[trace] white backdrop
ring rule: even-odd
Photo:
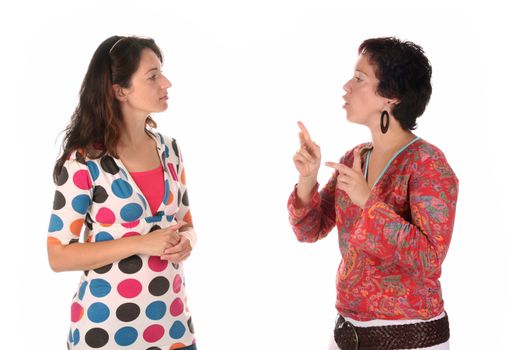
[[[442,287],[451,323],[452,349],[517,349],[523,320],[523,225],[519,220],[524,207],[521,170],[523,146],[523,42],[518,9],[504,1],[458,5],[420,5],[418,1],[382,1],[367,5],[349,1],[231,1],[91,1],[80,4],[28,1],[0,5],[3,38],[1,93],[4,125],[2,143],[2,222],[6,222],[2,257],[1,318],[10,325],[2,330],[1,349],[65,349],[70,303],[80,272],[54,274],[47,265],[46,235],[54,190],[51,173],[59,148],[60,136],[77,102],[78,91],[90,58],[99,43],[111,35],[153,36],[165,54],[164,72],[172,83],[169,110],[155,117],[161,132],[178,138],[184,154],[192,211],[199,241],[185,267],[187,288],[199,349],[326,349],[335,317],[335,274],[339,258],[335,232],[317,244],[298,244],[287,222],[286,201],[297,177],[291,158],[298,145],[296,120],[302,120],[322,149],[323,161],[336,160],[355,144],[370,140],[367,129],[347,123],[342,106],[343,84],[352,76],[358,44],[368,37],[393,35],[422,44],[433,66],[433,96],[415,134],[442,148],[460,180],[460,196],[451,248],[443,267]],[[326,182],[331,171],[322,168],[319,182]]]

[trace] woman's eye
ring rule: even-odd
[[[155,74],[153,75],[148,79],[155,80],[157,77],[157,75]]]

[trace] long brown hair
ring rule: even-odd
[[[136,72],[139,66],[142,50],[151,49],[157,56],[162,63],[163,59],[162,53],[152,38],[112,36],[101,43],[94,53],[81,86],[78,104],[65,131],[62,147],[63,152],[54,165],[53,178],[55,183],[67,158],[75,150],[79,150],[82,154],[91,158],[98,158],[107,153],[118,158],[116,149],[123,125],[123,118],[120,103],[115,97],[112,85],[117,84],[125,88],[129,88],[132,75]],[[152,127],[156,127],[156,123],[149,116],[145,123]]]

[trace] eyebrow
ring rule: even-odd
[[[365,75],[366,76],[367,76],[369,75],[364,72],[364,71],[357,69],[355,69],[355,71]]]
[[[159,70],[159,69],[155,67],[150,69],[144,74],[146,75],[150,73],[150,72],[155,70]]]

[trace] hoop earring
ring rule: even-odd
[[[386,110],[382,112],[381,117],[380,123],[381,131],[384,134],[386,134],[388,130],[389,126],[389,114]]]

